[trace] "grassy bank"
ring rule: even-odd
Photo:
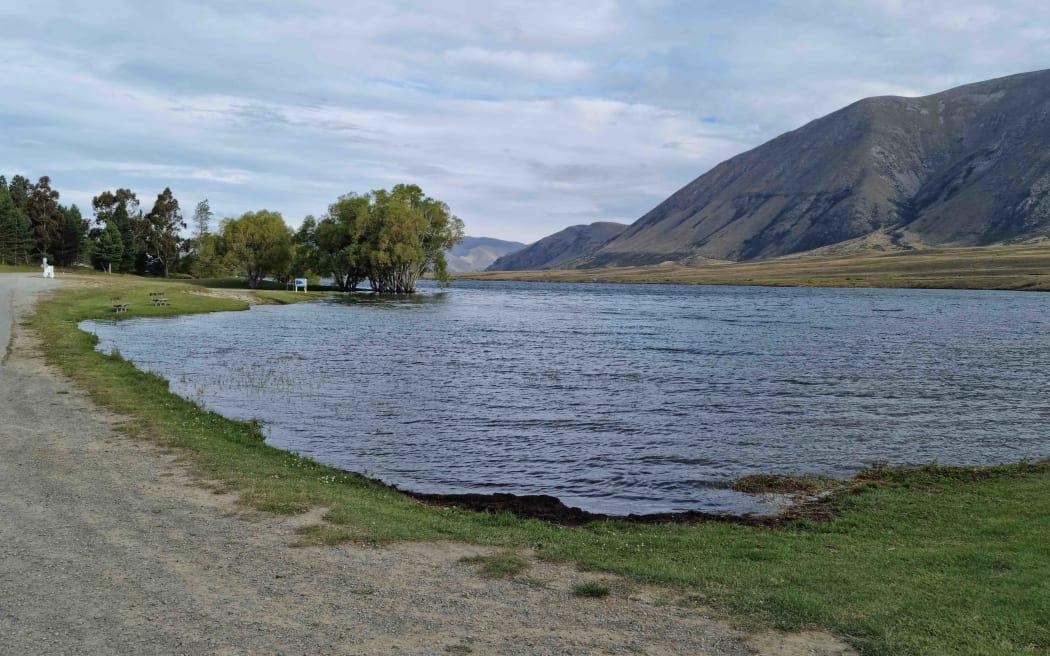
[[[94,337],[75,329],[80,319],[113,317],[112,296],[130,303],[132,316],[243,309],[244,301],[203,296],[199,287],[168,282],[163,288],[172,305],[154,309],[148,300],[157,283],[124,277],[92,278],[86,287],[64,289],[39,306],[29,325],[42,337],[47,358],[92,394],[98,402],[128,417],[127,432],[184,450],[204,478],[240,493],[243,504],[278,513],[298,513],[315,506],[328,507],[327,524],[306,528],[301,539],[305,544],[352,540],[375,543],[397,540],[458,540],[532,552],[541,557],[572,562],[582,569],[618,573],[634,580],[666,584],[668,604],[711,606],[740,619],[787,629],[818,627],[840,634],[866,654],[1050,654],[1050,539],[1050,467],[1045,463],[979,469],[930,467],[916,470],[880,469],[864,472],[847,493],[823,502],[836,516],[829,521],[798,520],[775,530],[731,524],[641,525],[609,520],[574,529],[500,515],[427,507],[366,480],[266,446],[256,425],[226,419],[170,394],[165,380],[140,372],[123,359],[94,353]]]
[[[843,256],[792,256],[754,262],[724,262],[693,266],[668,265],[584,270],[491,272],[455,274],[457,278],[472,279],[568,282],[723,284],[743,285],[982,289],[1050,291],[1050,246],[1023,245],[970,248],[961,248]]]

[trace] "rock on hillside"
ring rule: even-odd
[[[542,239],[516,252],[504,256],[495,261],[487,270],[496,271],[555,269],[573,268],[578,265],[581,257],[593,252],[607,242],[622,233],[628,226],[624,224],[608,222],[597,222],[589,225],[581,225],[573,226]]]
[[[879,97],[862,100],[722,163],[684,187],[585,259],[583,266],[652,264],[668,260],[689,262],[701,259],[750,260],[812,250],[852,240],[859,244],[981,245],[1011,242],[1050,234],[1050,70],[1023,74],[972,84],[922,98]]]
[[[446,253],[449,272],[464,272],[483,271],[500,257],[519,250],[525,247],[524,243],[500,240],[495,238],[465,236],[462,241]]]

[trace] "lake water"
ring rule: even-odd
[[[848,475],[869,464],[986,464],[1050,457],[1050,324],[1047,295],[1009,292],[548,284],[460,282],[446,292],[428,287],[412,298],[380,299],[368,296],[180,318],[84,322],[107,353],[115,344],[126,358],[169,379],[173,390],[227,416],[262,420],[271,444],[417,492],[549,494],[587,510],[617,514],[689,510],[755,512],[757,499],[727,490],[727,483],[740,475],[761,472]]]

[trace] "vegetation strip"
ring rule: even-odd
[[[507,512],[488,513],[425,506],[385,486],[264,445],[258,425],[230,420],[170,393],[164,379],[135,369],[131,363],[94,352],[95,338],[75,327],[83,319],[114,318],[111,297],[118,295],[130,302],[129,317],[244,309],[245,302],[206,296],[199,287],[160,282],[171,305],[154,307],[147,301],[158,282],[121,276],[95,277],[86,285],[59,291],[28,320],[42,340],[47,360],[91,393],[96,401],[129,418],[125,431],[184,451],[202,477],[239,492],[241,502],[258,510],[296,514],[313,507],[327,507],[327,524],[302,531],[302,544],[342,541],[457,540],[514,551],[529,549],[538,557],[575,563],[581,570],[612,572],[640,581],[667,585],[683,606],[703,605],[789,631],[814,625],[844,636],[865,654],[1050,654],[1050,543],[1045,539],[1050,520],[1050,465],[1045,462],[982,468],[925,467],[916,469],[884,468],[870,471],[845,494],[829,496],[818,503],[829,511],[827,521],[797,518],[773,529],[730,523],[644,524],[608,519],[574,527],[518,518]]]
[[[694,266],[674,265],[531,271],[494,271],[454,274],[453,279],[654,284],[701,284],[779,286],[974,289],[1032,291],[1050,291],[1050,250],[1043,244],[962,248],[947,248],[881,253],[859,253],[847,255],[799,255],[747,262],[718,262]]]

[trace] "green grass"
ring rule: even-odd
[[[490,555],[481,555],[462,558],[459,562],[466,564],[479,565],[479,574],[485,578],[512,578],[521,574],[528,568],[528,562],[518,555],[512,552],[503,552]]]
[[[797,520],[775,529],[720,523],[692,525],[643,525],[617,521],[598,522],[578,529],[500,515],[424,506],[380,485],[265,445],[251,424],[228,420],[169,393],[166,382],[121,360],[93,352],[94,337],[75,329],[81,319],[113,316],[110,297],[117,294],[132,304],[132,316],[239,309],[242,303],[196,295],[192,286],[166,283],[171,307],[151,308],[146,297],[156,282],[116,276],[90,278],[97,288],[65,288],[40,305],[29,323],[44,339],[47,359],[91,393],[97,402],[131,418],[128,430],[141,437],[182,449],[204,477],[239,491],[242,504],[286,515],[325,506],[328,525],[302,530],[303,544],[327,544],[347,540],[378,544],[400,540],[456,540],[510,550],[532,549],[537,557],[574,563],[582,570],[619,574],[635,581],[662,584],[684,599],[697,599],[732,616],[786,630],[815,627],[843,636],[866,655],[1002,654],[1050,654],[1050,482],[1050,466],[1044,462],[981,469],[940,467],[870,469],[821,504],[834,517],[829,521]]]
[[[41,267],[38,265],[22,265],[0,264],[0,273],[15,273],[32,272],[41,273]]]
[[[248,282],[245,278],[231,277],[213,278],[191,279],[178,282],[184,282],[188,284],[210,288],[233,289],[249,289]],[[259,290],[266,291],[289,291],[289,285],[271,280],[262,280],[259,284]],[[309,285],[310,292],[326,292],[339,291],[335,287],[320,285]]]
[[[574,586],[573,593],[575,596],[587,598],[601,598],[610,595],[610,590],[608,586],[602,583],[593,581],[584,583]]]

